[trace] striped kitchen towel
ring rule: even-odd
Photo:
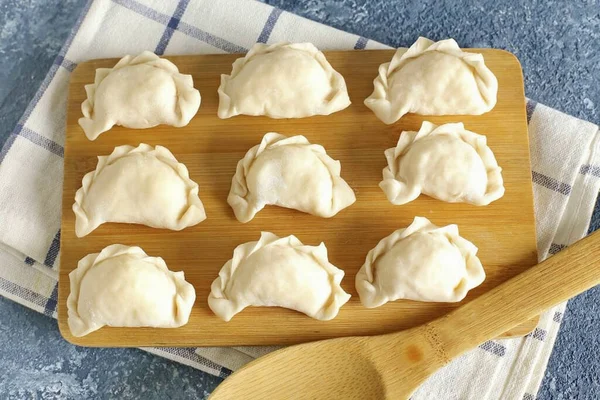
[[[119,57],[149,49],[159,54],[183,54],[245,52],[256,42],[309,41],[321,49],[373,49],[387,47],[370,40],[315,23],[260,3],[234,0],[177,1],[139,0],[96,0],[88,4],[37,93],[0,153],[0,294],[52,317],[56,317],[57,287],[57,271],[60,255],[60,219],[67,88],[70,74],[78,63],[93,58]],[[529,100],[527,107],[531,149],[539,254],[542,259],[585,235],[600,185],[600,137],[598,126],[570,117]],[[544,314],[537,329],[526,338],[489,341],[453,362],[436,374],[419,389],[413,399],[533,399],[543,376],[565,307],[561,305]],[[175,360],[216,375],[225,376],[245,363],[271,350],[263,347],[233,348],[145,348],[150,352]]]

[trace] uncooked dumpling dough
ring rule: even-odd
[[[241,114],[256,116],[262,115],[274,118],[301,118],[316,115],[327,115],[344,109],[350,105],[346,84],[342,75],[332,68],[322,52],[310,43],[281,43],[269,45],[258,43],[243,57],[236,60],[233,64],[231,75],[221,75],[221,83],[218,90],[219,96],[218,117],[227,118]]]
[[[151,227],[178,230],[195,225],[206,219],[204,207],[198,196],[198,184],[191,180],[184,164],[179,163],[169,150],[161,146],[153,147],[147,144],[141,144],[137,147],[126,145],[116,147],[111,155],[98,157],[98,163],[95,170],[86,174],[83,179],[82,186],[76,193],[73,209],[76,216],[76,236],[83,237],[105,222],[113,222],[143,224]]]
[[[501,172],[493,153],[486,143],[486,137],[466,130],[462,123],[452,123],[438,126],[425,121],[418,132],[410,131],[401,133],[397,146],[386,150],[385,154],[388,164],[383,171],[383,180],[380,185],[390,202],[396,205],[405,204],[415,199],[422,193],[446,202],[463,202],[481,206],[486,205],[502,197],[505,192]]]
[[[452,38],[437,42],[421,37],[409,49],[403,48],[397,50],[391,61],[380,66],[378,75],[374,82],[374,91],[364,102],[376,115],[380,120],[390,125],[407,113],[414,113],[422,115],[479,115],[489,111],[495,106],[498,87],[497,79],[485,64],[483,54],[463,52]]]
[[[79,119],[79,123],[89,140],[94,140],[102,133],[109,130],[115,125],[138,129],[149,128],[162,124],[178,127],[186,126],[198,110],[201,100],[199,91],[194,89],[192,76],[181,74],[175,64],[148,51],[145,51],[136,57],[129,55],[125,56],[112,68],[97,68],[94,83],[84,86],[88,97],[82,104],[82,110],[84,117]]]
[[[312,144],[303,136],[288,137],[272,132],[264,135],[261,143],[250,149],[238,163],[228,198],[228,202],[240,222],[246,223],[268,204],[297,210],[321,217],[330,218],[356,201],[353,190],[340,175],[341,167],[340,162],[329,157],[322,146]]]
[[[69,274],[70,284],[70,293],[67,300],[68,314],[68,325],[73,336],[81,337],[99,329],[104,326],[121,327],[143,327],[174,328],[186,325],[195,299],[195,291],[192,285],[184,280],[184,272],[171,272],[161,257],[149,257],[140,247],[131,247],[114,243],[98,253],[90,254],[79,261],[77,268]]]
[[[405,299],[428,302],[457,302],[462,300],[469,290],[481,284],[485,278],[485,273],[481,263],[476,254],[478,250],[473,244],[460,236],[456,225],[449,225],[441,228],[434,225],[427,219],[422,217],[416,217],[408,228],[398,230],[380,241],[368,254],[365,262],[356,276],[355,284],[362,303],[365,307],[373,308],[398,299]]]
[[[323,242],[318,246],[303,245],[294,235],[282,238],[267,232],[262,232],[259,242],[248,242],[235,247],[233,258],[224,265],[212,285],[208,301],[209,307],[220,318],[227,321],[248,306],[272,306],[288,308],[298,311],[318,320],[329,320],[334,318],[350,297],[339,285],[345,273],[328,262],[327,250]]]

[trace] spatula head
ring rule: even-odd
[[[230,376],[211,395],[210,400],[233,399],[343,399],[352,400],[379,399],[400,399],[409,397],[419,384],[442,364],[438,362],[432,362],[426,357],[435,357],[433,350],[426,340],[422,341],[420,330],[413,330],[387,335],[372,337],[356,337],[335,339],[299,345],[283,349],[256,360]]]

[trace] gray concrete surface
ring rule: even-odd
[[[596,123],[600,123],[600,44],[600,3],[596,1],[528,1],[490,0],[471,2],[420,0],[395,1],[391,0],[265,0],[270,4],[320,22],[395,46],[408,46],[420,35],[436,39],[454,37],[465,47],[499,47],[514,52],[523,63],[527,96],[568,113]],[[0,399],[39,399],[121,398],[125,399],[204,398],[219,383],[220,379],[182,365],[132,349],[96,349],[76,348],[61,339],[55,321],[0,297]],[[0,0],[0,145],[5,141],[44,77],[85,2],[74,0]],[[538,399],[600,399],[599,315],[600,288],[595,288],[570,302]],[[600,202],[591,227],[600,228]]]

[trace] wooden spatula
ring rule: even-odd
[[[596,232],[559,253],[441,318],[416,328],[396,333],[369,337],[349,337],[315,342],[285,348],[253,361],[227,378],[210,396],[211,400],[230,399],[361,399],[407,399],[423,381],[437,370],[464,352],[539,314],[554,305],[570,298],[600,283],[600,232]]]

